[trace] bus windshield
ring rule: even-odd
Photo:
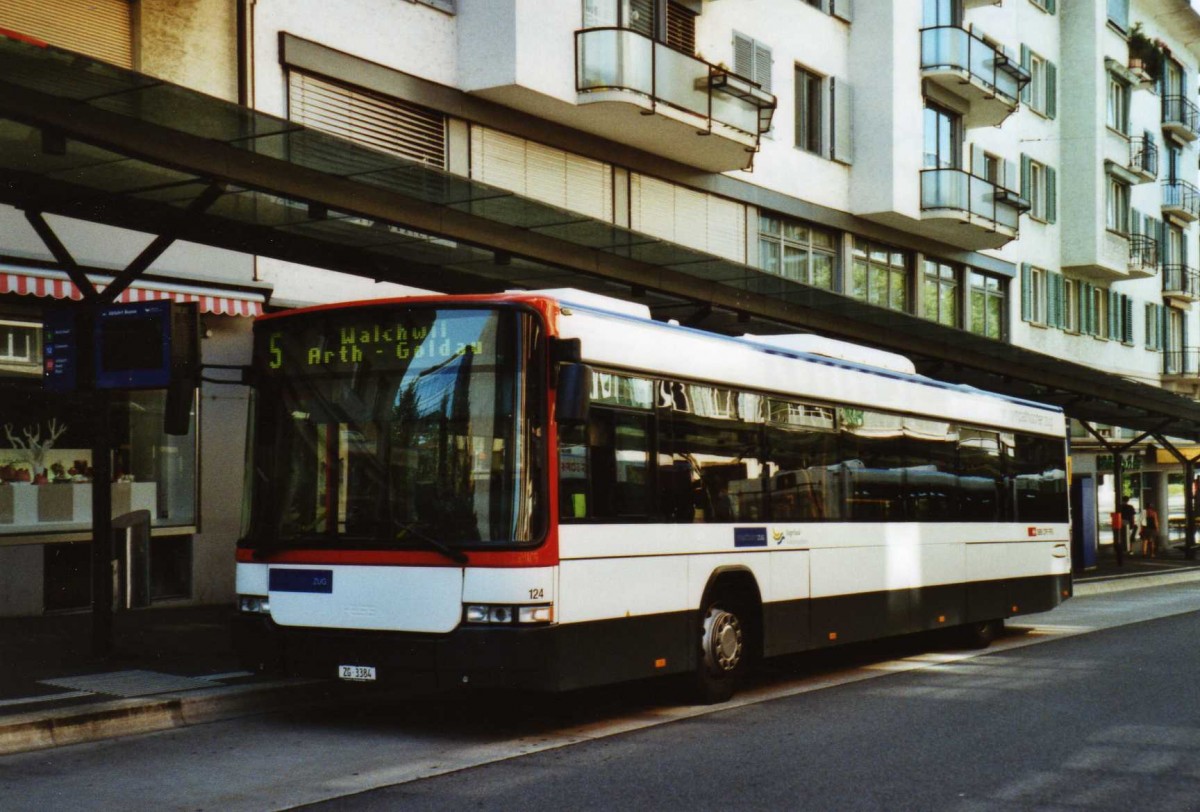
[[[542,533],[541,377],[534,352],[540,345],[538,321],[520,309],[407,307],[387,306],[319,310],[258,323],[255,336],[256,390],[248,490],[250,512],[246,546],[269,548],[338,547],[436,548],[444,552],[454,546],[533,543]]]

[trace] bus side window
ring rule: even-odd
[[[649,438],[649,415],[592,406],[587,427],[563,429],[560,436],[559,453],[560,485],[560,517],[565,520],[578,519],[601,519],[644,518],[650,516],[652,503]]]

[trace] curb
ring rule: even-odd
[[[1077,597],[1153,587],[1200,581],[1200,566],[1176,571],[1145,574],[1118,575],[1095,580],[1076,582],[1073,587],[1073,595]]]
[[[123,699],[45,712],[33,712],[0,719],[0,756],[124,736],[167,730],[197,724],[262,713],[309,701],[326,698],[328,683],[312,680],[284,680],[251,685],[214,688],[163,695],[155,698]]]

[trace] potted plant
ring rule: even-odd
[[[1141,22],[1137,22],[1133,26],[1128,37],[1129,67],[1131,71],[1138,74],[1144,82],[1150,82],[1158,75],[1161,69],[1163,57],[1163,44],[1158,40],[1151,40],[1144,31]]]

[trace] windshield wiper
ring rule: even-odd
[[[468,563],[468,557],[463,551],[456,549],[433,537],[416,529],[417,522],[415,521],[405,523],[397,520],[392,520],[391,524],[396,532],[396,540],[401,540],[410,533],[429,547],[456,562],[464,565]]]

